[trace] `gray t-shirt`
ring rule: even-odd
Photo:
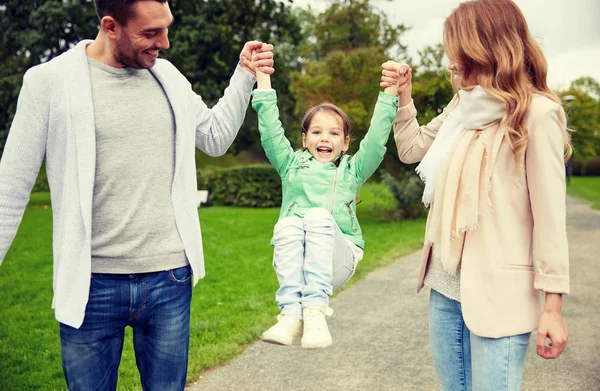
[[[96,164],[92,216],[92,273],[140,273],[166,270],[187,265],[184,248],[177,229],[171,198],[175,159],[174,135],[175,129],[173,112],[162,87],[148,69],[115,68],[88,58],[91,78],[96,136]]]

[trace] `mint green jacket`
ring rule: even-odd
[[[383,159],[392,123],[396,115],[398,106],[396,97],[380,91],[369,130],[355,155],[343,155],[337,166],[334,162],[322,163],[316,160],[308,150],[294,151],[285,135],[279,117],[275,90],[263,91],[254,90],[252,106],[258,114],[261,142],[267,157],[279,174],[282,181],[282,203],[279,219],[293,215],[302,217],[309,208],[321,207],[330,211],[343,234],[360,248],[365,248],[360,226],[356,217],[356,197],[360,188],[375,171]]]

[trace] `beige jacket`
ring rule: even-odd
[[[501,144],[493,173],[490,194],[492,209],[490,214],[480,215],[478,227],[466,235],[461,264],[461,300],[463,316],[468,327],[476,335],[493,338],[522,334],[536,329],[541,311],[540,291],[569,294],[569,265],[566,226],[564,147],[564,130],[566,126],[564,111],[560,105],[543,96],[534,95],[525,119],[529,135],[524,169],[516,164],[510,145],[506,139]],[[394,124],[394,134],[400,160],[406,163],[414,163],[421,160],[431,145],[446,116],[454,107],[450,105],[426,126],[419,126],[413,102],[399,109]],[[417,291],[422,289],[432,243],[425,241]],[[426,230],[430,229],[428,220]]]

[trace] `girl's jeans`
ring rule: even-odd
[[[274,249],[273,265],[277,275],[280,287],[276,294],[276,299],[282,314],[289,315],[302,320],[302,307],[328,307],[330,295],[350,278],[354,272],[355,264],[355,256],[353,250],[357,252],[356,263],[362,256],[362,250],[355,246],[347,240],[336,223],[332,215],[324,208],[312,208],[307,210],[303,217],[292,216],[281,219],[275,226],[273,239]]]
[[[136,274],[92,274],[89,298],[82,327],[76,329],[61,323],[60,330],[63,369],[69,391],[86,390],[103,391],[116,390],[119,364],[121,357],[126,326],[133,327],[133,342],[137,366],[139,370],[142,388],[146,391],[168,391],[183,390],[185,386],[188,358],[190,314],[190,305],[192,294],[191,269],[189,265],[180,268],[159,272]]]
[[[469,331],[462,317],[461,303],[448,298],[432,289],[430,294],[429,313],[429,323],[430,341],[434,363],[441,390],[456,391],[464,390],[487,391],[519,391],[526,353],[531,333],[499,338],[486,338],[477,336]]]

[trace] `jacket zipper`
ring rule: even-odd
[[[338,168],[336,168],[335,171],[333,184],[331,198],[330,208],[330,212],[333,216],[334,212],[334,208],[335,194],[337,184],[338,172]]]

